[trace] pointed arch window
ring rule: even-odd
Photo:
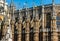
[[[57,15],[56,20],[57,20],[56,25],[57,23],[57,28],[59,28],[60,26],[60,11]]]

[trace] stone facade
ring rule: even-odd
[[[12,39],[12,41],[60,41],[60,33],[59,29],[60,25],[60,5],[54,5],[56,4],[51,5],[53,4],[47,4],[49,5],[39,6],[32,8],[27,8],[20,10],[15,10],[13,5],[10,6],[9,10],[10,10],[6,16],[8,16],[6,18],[8,19],[6,21],[2,21],[1,25],[0,28],[1,26],[0,32],[1,30],[1,36],[3,37],[0,37],[0,39],[3,39],[4,36],[5,38],[6,33],[10,35],[10,37],[4,40],[8,41],[6,40],[8,39]],[[12,33],[7,33],[8,28],[7,30],[8,25],[11,29],[10,28],[11,32]],[[10,25],[9,23],[10,20]],[[11,8],[12,7],[14,8]],[[15,18],[15,16],[16,16],[16,17]]]

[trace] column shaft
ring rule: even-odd
[[[12,41],[14,41],[14,24],[15,22],[13,20],[11,25],[12,31]]]
[[[52,31],[51,36],[51,40],[54,41],[58,41],[58,34],[56,26],[56,20],[53,20],[52,23],[52,30],[51,28]]]
[[[29,37],[30,29],[29,30],[30,24],[28,19],[26,22],[25,34],[26,34],[25,37],[26,37],[25,40],[28,41],[29,41]]]
[[[7,25],[8,24],[4,23],[2,33],[2,34],[4,37],[7,31]]]
[[[21,36],[22,30],[22,22],[19,22],[18,27],[18,41],[19,41],[23,40],[21,39],[22,37],[21,38],[22,34]]]
[[[39,21],[35,20],[34,25],[34,41],[39,41]]]
[[[43,5],[42,8],[42,29],[43,33],[42,38],[43,36],[43,41],[46,41],[46,34],[44,30],[45,30],[45,23],[44,19],[45,19],[44,7]]]

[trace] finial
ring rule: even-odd
[[[52,0],[52,4],[54,4],[54,0]]]
[[[36,7],[35,2],[35,0],[33,0],[33,8],[35,8]]]
[[[13,3],[13,0],[11,0],[11,3]]]
[[[6,0],[3,1],[6,2]]]
[[[25,8],[28,8],[27,4],[27,0],[24,4]]]
[[[11,0],[11,1],[10,5],[13,6],[14,6],[14,2],[13,1],[15,0]]]
[[[52,3],[54,3],[54,0],[52,0]]]
[[[43,0],[41,0],[41,4],[43,7],[44,3],[43,5]]]

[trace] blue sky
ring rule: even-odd
[[[32,7],[33,5],[32,4],[33,0],[14,0],[14,5],[15,3],[17,10],[19,8],[23,8],[25,2],[29,3],[27,5],[28,7]],[[52,2],[52,0],[42,0],[44,4],[51,4]],[[34,0],[36,6],[39,6],[41,2],[41,0]],[[55,4],[60,4],[60,0],[55,0]],[[7,0],[7,3],[10,4],[11,0]]]

